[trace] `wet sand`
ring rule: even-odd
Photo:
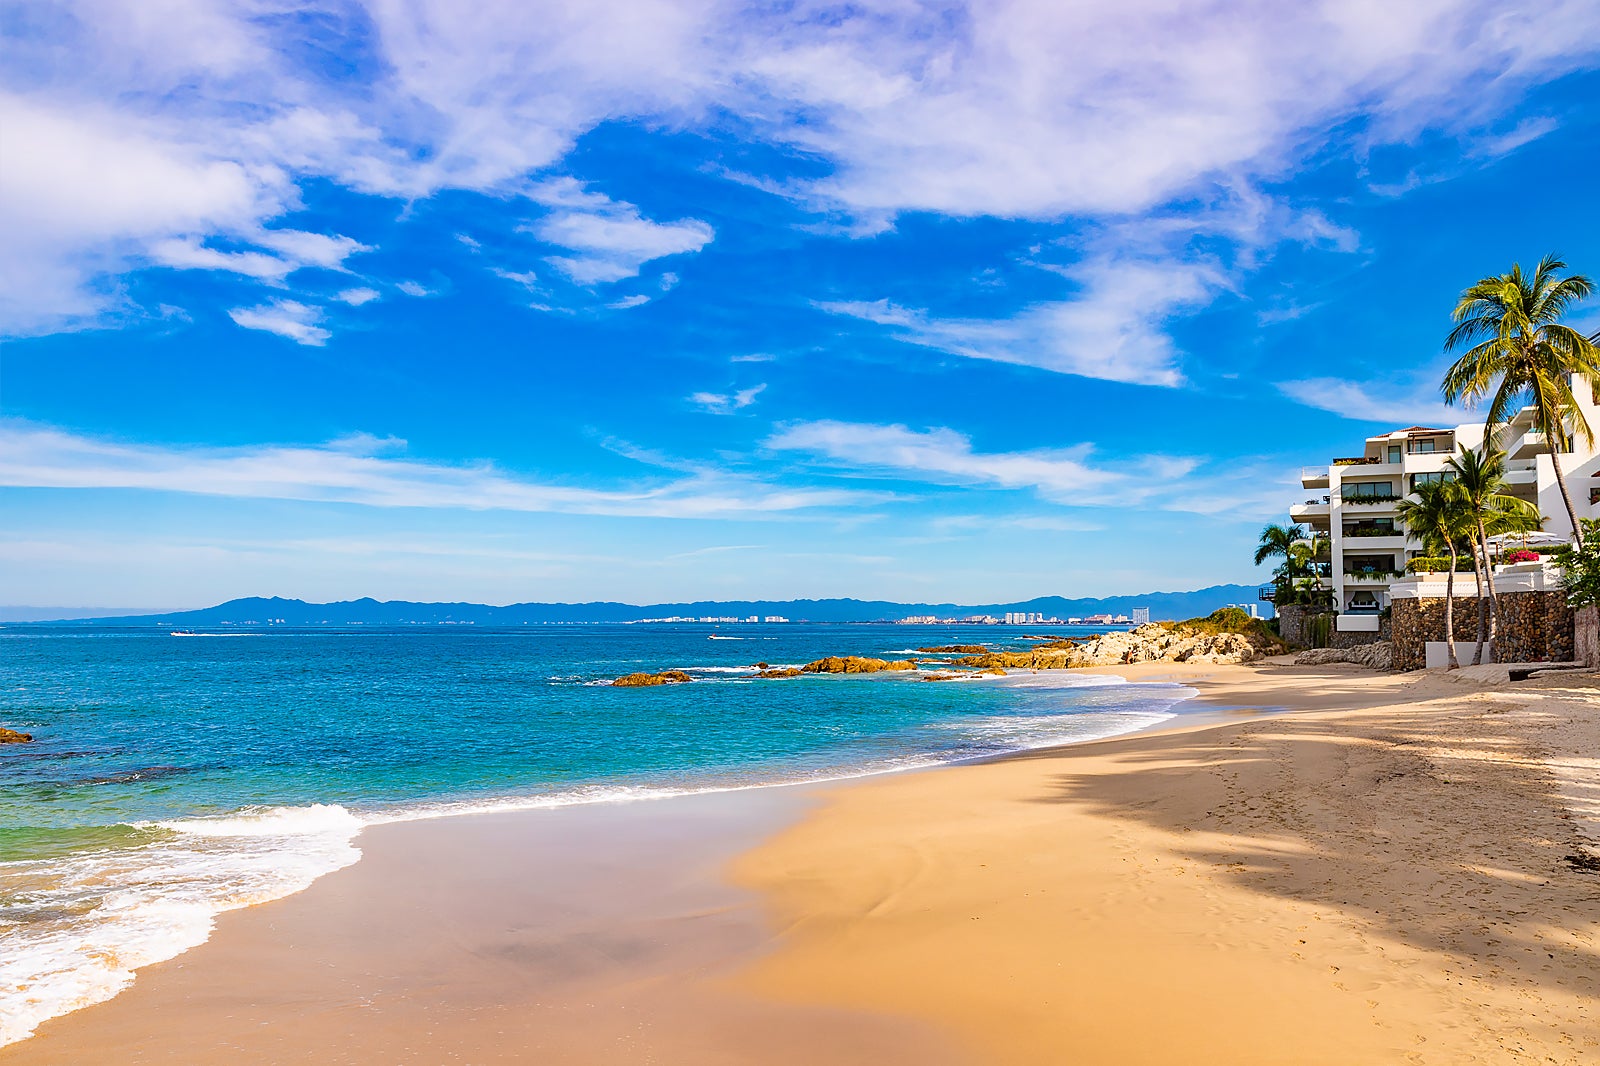
[[[208,944],[146,971],[117,999],[47,1023],[35,1037],[0,1052],[0,1063],[918,1063],[1576,1063],[1600,1060],[1600,875],[1567,859],[1600,853],[1600,777],[1600,689],[1594,676],[1498,689],[1340,668],[1142,666],[1105,672],[1196,685],[1203,697],[1164,731],[814,789],[773,789],[615,806],[477,816],[377,827],[357,838],[364,859],[291,898],[222,916]]]

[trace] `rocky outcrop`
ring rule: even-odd
[[[923,647],[916,649],[923,653],[948,654],[952,653],[963,654],[981,654],[986,653],[990,650],[984,645],[943,645],[945,646]]]
[[[615,687],[647,687],[670,684],[687,683],[694,680],[689,674],[680,670],[668,670],[657,673],[634,673],[615,679],[611,685]]]
[[[1006,676],[1006,670],[996,667],[978,670],[952,671],[928,674],[922,677],[921,680],[933,682],[969,680],[976,677],[991,676]]]
[[[1148,623],[1132,630],[1107,633],[1082,641],[1058,640],[1024,652],[999,652],[956,659],[956,666],[1040,669],[1054,669],[1160,661],[1203,663],[1234,663],[1249,662],[1286,649],[1257,621],[1237,611],[1238,618],[1218,612],[1212,616],[1183,623]]]
[[[1366,667],[1370,669],[1386,671],[1393,669],[1393,643],[1388,641],[1378,641],[1346,648],[1324,648],[1305,651],[1296,657],[1295,665],[1322,665],[1345,663]]]
[[[0,727],[0,744],[21,743],[26,743],[34,740],[32,734],[15,731],[8,728]]]
[[[769,667],[758,670],[752,677],[772,679],[797,677],[802,675],[803,671],[797,667],[786,667],[774,668]]]
[[[807,664],[800,668],[802,673],[861,674],[891,671],[909,671],[917,668],[911,660],[885,660],[876,658],[856,656],[830,656]]]

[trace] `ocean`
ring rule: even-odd
[[[743,624],[287,629],[204,631],[181,637],[163,629],[0,627],[0,724],[35,734],[35,743],[0,746],[0,1046],[21,1039],[50,1017],[108,998],[130,982],[138,967],[172,957],[204,941],[218,912],[288,895],[360,858],[359,830],[370,824],[489,811],[614,802],[862,776],[1124,733],[1170,719],[1193,689],[1064,671],[949,683],[923,683],[915,673],[753,680],[753,664],[796,665],[834,653],[904,658],[920,646],[967,643],[1022,649],[1024,633],[1089,635],[1089,627],[908,626]],[[616,675],[670,668],[687,670],[695,683],[651,688],[610,688]]]

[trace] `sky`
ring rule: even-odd
[[[1591,0],[1234,2],[788,3],[144,0],[0,4],[0,604],[190,608],[245,595],[505,602],[843,596],[966,603],[1179,590],[1266,577],[1250,560],[1258,530],[1304,496],[1298,473],[1391,428],[1480,418],[1439,403],[1444,338],[1457,294],[1476,279],[1559,251],[1577,271],[1600,275],[1600,7]]]

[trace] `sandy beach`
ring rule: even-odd
[[[47,1023],[35,1037],[0,1052],[0,1062],[1121,1063],[1579,1063],[1600,1060],[1600,764],[1600,678],[1578,674],[1495,688],[1428,675],[1376,675],[1355,668],[1157,664],[1107,670],[1137,680],[1183,680],[1203,693],[1173,729],[810,790],[772,789],[611,807],[470,817],[369,828],[358,840],[364,859],[288,899],[224,915],[205,946],[147,970],[118,998]]]

